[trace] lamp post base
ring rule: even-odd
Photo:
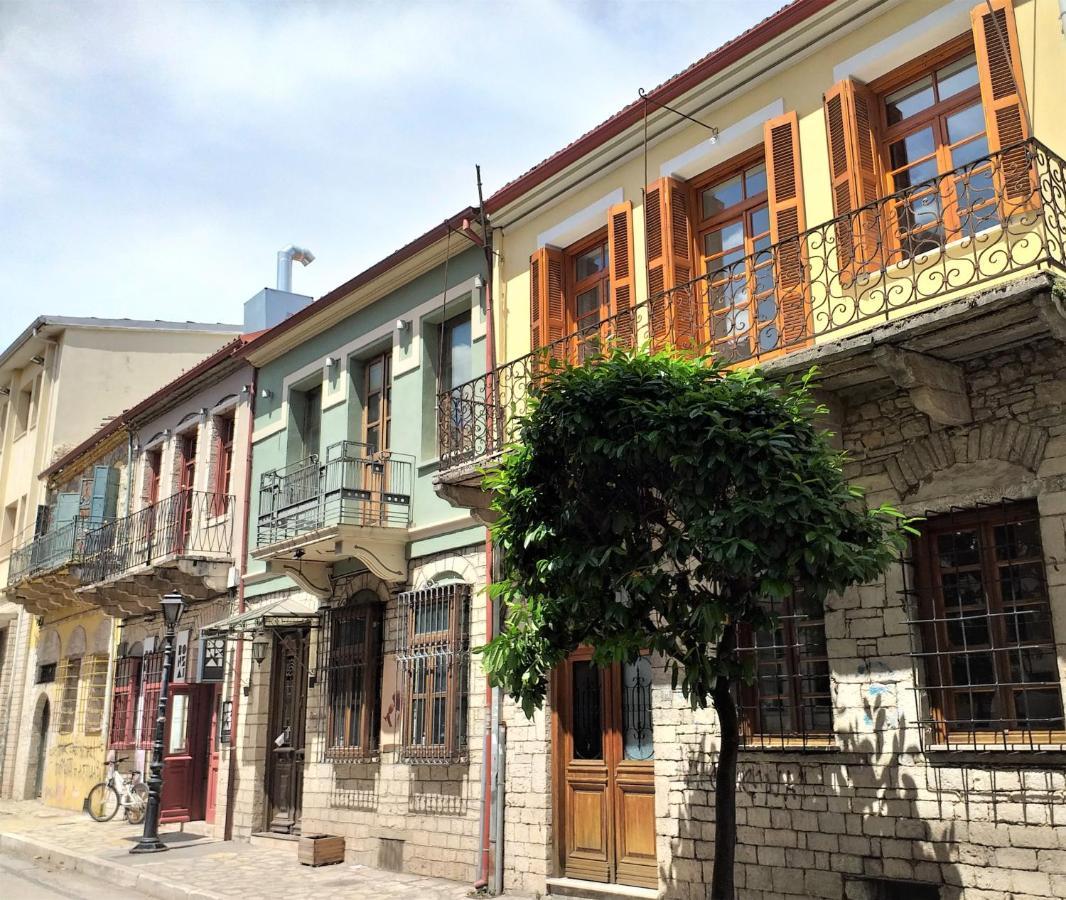
[[[162,852],[170,849],[156,837],[146,837],[140,839],[138,843],[128,851],[132,854],[141,854]]]

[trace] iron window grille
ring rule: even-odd
[[[154,729],[161,686],[164,651],[160,650],[145,655],[142,664],[142,700],[138,746],[142,749],[151,749],[153,745]]]
[[[136,732],[136,704],[140,683],[141,657],[124,657],[117,660],[112,692],[111,717],[108,745],[110,749],[131,749],[135,746]]]
[[[921,733],[941,745],[1030,747],[1066,742],[1061,685],[1057,661],[1059,650],[1052,623],[1038,511],[1035,502],[1005,501],[928,517],[913,545],[916,589],[904,589],[914,597],[917,614],[912,632],[915,684],[924,686],[919,708]]]
[[[324,757],[328,760],[372,760],[379,754],[383,628],[382,605],[373,591],[358,591],[344,605],[330,609],[325,616],[322,645],[325,649],[324,669],[327,696],[326,737],[324,744]]]
[[[763,607],[772,618],[772,624],[764,629],[742,628],[738,641],[738,652],[742,661],[752,669],[753,681],[739,683],[737,694],[742,746],[759,749],[830,746],[833,741],[833,713],[830,669],[822,604],[795,595],[782,600],[764,600]]]
[[[82,662],[82,657],[66,657],[63,662],[60,678],[60,696],[59,713],[56,719],[56,729],[59,733],[68,734],[73,733],[76,719]]]
[[[107,691],[108,673],[110,658],[108,654],[94,654],[87,658],[87,669],[86,673],[88,685],[83,711],[82,731],[87,735],[101,734],[104,726],[104,718],[107,700]]]
[[[414,764],[446,764],[465,760],[467,753],[467,711],[468,703],[470,586],[460,583],[428,587],[400,594],[400,636],[397,656],[405,702],[401,751],[403,761]]]

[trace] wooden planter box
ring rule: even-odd
[[[344,837],[320,834],[314,835],[304,835],[299,838],[298,859],[301,864],[312,866],[320,866],[340,863],[344,861],[345,842]]]

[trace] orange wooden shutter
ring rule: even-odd
[[[622,345],[633,347],[636,332],[633,312],[634,290],[634,265],[632,241],[632,202],[626,201],[610,208],[608,212],[608,247],[610,258],[610,313],[614,318],[611,331]]]
[[[565,334],[565,306],[563,290],[563,254],[561,250],[551,247],[544,247],[537,250],[530,258],[531,314],[531,349],[536,350],[560,340]],[[558,357],[564,356],[563,348],[557,347],[552,355]]]
[[[828,140],[834,213],[838,220],[834,224],[837,249],[837,264],[843,277],[855,272],[882,267],[881,253],[880,217],[878,207],[862,208],[877,201],[881,195],[879,160],[878,100],[866,85],[850,77],[834,85],[823,97]]]
[[[991,0],[992,11],[984,1],[971,9],[971,16],[982,101],[986,120],[989,150],[994,153],[1022,142],[1030,136],[1022,93],[1024,89],[1015,19],[1011,0]],[[1023,146],[1002,155],[1002,191],[1005,199],[1017,202],[1027,200],[1034,191],[1028,156]]]
[[[693,250],[688,207],[688,188],[684,181],[665,176],[648,186],[645,198],[645,215],[648,267],[649,300],[652,344],[655,350],[667,345],[682,347],[695,345],[697,335],[696,304],[693,287],[688,286],[694,276]]]
[[[805,230],[805,224],[797,113],[791,112],[767,121],[764,126],[764,148],[767,172],[771,243],[775,246],[775,287],[780,308],[781,334],[777,346],[791,346],[810,336],[806,298],[802,234]]]

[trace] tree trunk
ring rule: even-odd
[[[712,701],[717,714],[721,735],[715,787],[715,849],[710,900],[735,900],[734,873],[737,824],[736,819],[736,797],[737,763],[739,744],[739,725],[738,714],[730,680],[719,676],[712,694]],[[735,626],[728,625],[719,646],[719,658],[732,656],[735,650]]]

